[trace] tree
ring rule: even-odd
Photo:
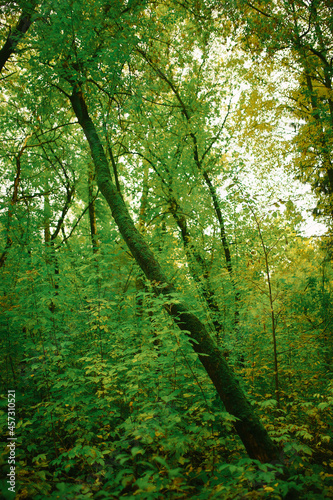
[[[221,75],[214,52],[216,12],[214,6],[137,3],[74,2],[69,6],[55,0],[51,5],[42,3],[24,39],[27,49],[8,59],[5,67],[16,71],[3,81],[0,124],[8,143],[1,148],[1,167],[8,186],[1,215],[3,264],[1,292],[4,386],[17,383],[24,423],[18,427],[18,436],[26,427],[29,452],[40,453],[29,469],[29,495],[57,495],[56,487],[70,498],[83,494],[121,498],[135,492],[138,498],[178,496],[245,495],[257,489],[261,496],[273,493],[284,498],[293,487],[282,461],[280,442],[289,448],[290,462],[298,462],[292,453],[296,450],[303,458],[313,452],[300,439],[311,439],[309,424],[297,416],[297,425],[282,418],[293,396],[291,376],[307,378],[311,371],[307,362],[291,371],[295,345],[305,356],[308,351],[295,337],[308,321],[316,348],[321,348],[331,321],[328,313],[324,326],[318,323],[318,303],[310,294],[328,303],[331,296],[329,270],[320,289],[303,240],[289,249],[284,233],[293,235],[299,219],[295,206],[283,200],[272,214],[266,198],[262,204],[254,192],[245,196],[238,188],[239,156],[227,151],[238,126],[235,121],[241,115],[230,94],[214,81]],[[323,407],[311,402],[312,412],[328,409],[314,433],[326,436],[330,418],[327,376],[316,382],[317,368],[311,372],[317,392],[325,384]],[[198,464],[209,463],[208,481],[192,466],[199,455]],[[39,484],[37,478],[44,463],[52,478]],[[239,467],[237,481],[229,464],[230,451]],[[248,458],[231,433],[232,425],[244,445]],[[298,251],[302,256],[302,274],[293,260]],[[271,315],[274,357],[266,318]],[[313,260],[321,260],[321,249],[311,248]],[[300,486],[298,473],[296,488],[313,492],[313,485]],[[293,262],[290,281],[284,279],[289,263]],[[307,292],[305,274],[312,275]],[[234,352],[236,335],[242,342]],[[9,108],[14,109],[5,128]],[[273,431],[273,440],[262,421]],[[231,326],[226,335],[225,318]],[[251,163],[244,153],[243,162]]]
[[[187,331],[193,341],[193,347],[217,390],[228,411],[236,417],[235,426],[250,456],[265,461],[278,460],[278,448],[273,444],[264,428],[253,412],[219,349],[211,339],[205,327],[196,316],[191,313],[186,305],[174,299],[176,292],[140,233],[136,229],[116,186],[113,185],[107,159],[97,131],[89,115],[83,92],[82,78],[89,82],[88,72],[94,73],[94,67],[90,61],[92,57],[100,57],[100,44],[106,44],[102,36],[91,55],[79,50],[75,36],[82,37],[80,43],[86,44],[90,36],[90,30],[84,34],[80,33],[76,35],[72,18],[69,32],[64,35],[72,38],[73,45],[66,55],[58,54],[59,77],[66,80],[73,88],[70,100],[75,114],[88,141],[95,167],[98,186],[110,207],[115,221],[133,256],[153,286],[156,292],[166,297],[165,307],[174,318],[181,329]],[[221,227],[223,244],[226,251],[228,269],[231,273],[230,253],[225,239],[223,221],[216,193],[205,171],[203,175],[209,187]],[[50,240],[54,240],[58,236],[71,200],[73,190],[66,183],[67,197],[66,202]],[[196,136],[192,133],[194,156],[197,166],[201,171],[201,165],[198,155],[198,148]],[[188,112],[176,91],[175,93],[187,121],[190,119]],[[111,15],[110,9],[103,6],[103,10],[111,20],[116,11]],[[60,159],[54,155],[67,179],[69,179]],[[125,9],[120,15],[132,14],[131,9]],[[105,29],[104,19],[100,29]],[[167,79],[159,69],[162,79]],[[115,163],[111,151],[111,163]],[[97,72],[93,78],[99,79]],[[120,68],[124,62],[119,61]],[[123,41],[123,33],[119,40]],[[139,49],[141,54],[148,57]],[[116,45],[120,41],[116,39]]]
[[[153,285],[155,292],[166,297],[166,309],[174,318],[180,328],[188,332],[193,343],[193,347],[215,386],[227,410],[238,419],[235,423],[235,427],[245,446],[250,457],[265,461],[276,460],[278,456],[278,450],[270,440],[264,428],[257,419],[226,362],[222,354],[210,337],[204,326],[196,316],[191,313],[186,305],[173,299],[177,295],[175,290],[162,270],[158,262],[141,235],[136,229],[124,203],[112,181],[107,160],[97,133],[88,111],[82,92],[80,88],[74,88],[70,99],[75,113],[88,141],[95,166],[98,185],[100,190],[109,204],[113,217],[120,231],[132,254],[146,276]]]

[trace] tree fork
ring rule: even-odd
[[[172,303],[172,294],[176,292],[175,288],[169,283],[159,263],[141,234],[136,228],[124,202],[112,181],[108,162],[102,145],[95,127],[89,115],[87,106],[79,86],[76,85],[70,98],[73,110],[81,126],[89,144],[96,171],[97,183],[111,210],[112,215],[121,234],[135,259],[147,277],[152,283],[156,292],[165,295],[167,303],[165,307],[168,312],[174,319],[179,328],[187,333],[192,341],[192,347],[196,351],[201,362],[214,385],[227,411],[236,418],[235,428],[247,451],[249,457],[265,462],[274,462],[279,461],[279,448],[273,442],[242,391],[234,374],[227,364],[226,360],[200,320],[192,313],[184,303]]]

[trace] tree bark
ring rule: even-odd
[[[216,389],[228,412],[236,417],[235,428],[246,449],[249,456],[264,462],[270,462],[279,460],[279,449],[273,442],[242,391],[234,374],[227,364],[220,350],[210,336],[202,322],[192,313],[184,303],[174,303],[173,296],[176,292],[175,288],[169,283],[159,263],[141,234],[136,228],[124,202],[112,181],[109,167],[104,150],[95,127],[89,115],[86,103],[78,84],[74,88],[70,99],[75,114],[88,141],[96,171],[97,182],[100,189],[110,207],[112,215],[129,249],[146,276],[152,283],[156,292],[166,296],[165,308],[174,319],[179,328],[187,333],[191,341],[193,349],[197,352],[200,360]]]
[[[28,30],[32,22],[32,14],[37,3],[35,0],[31,0],[30,8],[25,8],[22,13],[14,29],[10,31],[8,35],[5,43],[0,51],[0,72],[1,72],[9,58],[15,51],[18,44],[20,40]]]

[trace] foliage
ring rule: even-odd
[[[54,0],[40,3],[18,2],[2,8],[1,37],[28,12],[29,31],[17,33],[17,42],[2,72],[0,114],[0,166],[2,179],[0,217],[0,372],[1,390],[0,423],[2,435],[8,437],[7,390],[16,390],[16,498],[149,499],[333,498],[332,278],[331,237],[305,237],[301,230],[303,216],[293,192],[291,171],[314,186],[324,213],[330,218],[331,194],[317,188],[328,182],[331,134],[329,80],[331,75],[323,63],[315,76],[315,62],[329,44],[330,12],[325,2],[273,2],[272,18],[254,17],[252,5],[225,1],[226,15],[218,2],[108,2],[101,0],[63,2]],[[268,463],[249,457],[236,431],[237,418],[226,410],[188,335],[168,313],[178,303],[184,303],[215,340],[241,390],[279,450],[279,459]],[[114,183],[144,241],[150,245],[174,289],[168,299],[145,276],[124,242],[96,182],[92,156],[70,104],[76,88],[81,90],[105,153]],[[276,63],[266,59],[274,53],[283,64],[278,83],[293,75],[295,81],[287,93],[298,104],[291,108],[278,92]],[[300,126],[292,139],[281,137],[280,124],[292,115]],[[304,27],[304,12],[312,8],[308,34],[295,33],[298,18]],[[5,437],[0,460],[2,478],[8,474],[8,449]],[[1,496],[12,499],[6,480],[0,480]],[[317,27],[322,24],[326,39],[320,41]],[[256,6],[266,13],[267,1]]]

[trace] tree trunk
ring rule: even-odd
[[[96,214],[95,209],[94,188],[94,184],[93,180],[94,174],[93,169],[93,165],[89,165],[88,178],[88,192],[89,214],[90,229],[92,244],[93,252],[94,254],[98,252],[99,245],[97,229]]]
[[[5,43],[0,51],[0,72],[1,72],[9,58],[14,53],[19,42],[29,28],[32,22],[32,14],[37,3],[36,0],[31,0],[29,7],[24,8],[20,17],[14,29],[10,31]]]
[[[191,275],[201,291],[210,312],[212,318],[212,322],[216,331],[216,337],[218,340],[223,329],[223,325],[219,319],[219,315],[220,311],[216,299],[215,293],[210,284],[209,277],[209,270],[206,260],[202,257],[193,240],[188,229],[185,216],[178,213],[179,208],[174,198],[168,200],[169,202],[169,208],[179,228]]]
[[[16,173],[14,183],[13,194],[10,202],[10,206],[8,210],[8,221],[6,243],[5,248],[2,253],[0,257],[0,268],[4,266],[7,256],[8,252],[11,247],[13,242],[10,235],[11,229],[11,224],[13,213],[13,207],[17,204],[18,198],[18,192],[21,180],[21,158],[27,146],[27,142],[31,134],[29,134],[25,139],[22,147],[16,157]]]
[[[199,171],[203,176],[205,182],[209,190],[213,204],[214,209],[220,228],[221,241],[225,256],[227,269],[231,279],[231,281],[235,291],[235,325],[237,325],[239,321],[239,313],[238,308],[239,296],[233,274],[233,269],[232,265],[230,248],[226,236],[224,221],[219,201],[216,190],[209,177],[207,172],[203,166],[202,161],[199,157],[198,142],[195,134],[191,131],[190,135],[193,142],[193,155],[195,163]],[[176,87],[173,83],[153,62],[150,58],[147,53],[137,48],[138,51],[150,65],[162,80],[166,82],[174,94],[180,105],[181,110],[190,126],[191,114]],[[204,155],[208,152],[211,146],[206,151]]]
[[[250,457],[265,462],[271,462],[279,459],[279,449],[273,442],[242,391],[234,374],[227,364],[222,354],[202,323],[188,308],[185,303],[174,303],[172,297],[176,292],[175,288],[169,283],[159,263],[142,236],[135,226],[124,202],[112,181],[109,167],[105,153],[94,125],[88,113],[87,107],[79,86],[75,86],[70,98],[73,109],[87,139],[89,144],[96,171],[97,181],[99,188],[109,205],[114,219],[129,249],[146,276],[152,283],[156,292],[164,295],[166,300],[165,307],[168,312],[174,319],[179,328],[186,332],[192,341],[192,347],[198,354],[200,360],[223,402],[227,411],[236,417],[235,427]]]
[[[318,133],[317,142],[319,142],[320,149],[323,159],[323,164],[326,171],[328,182],[329,210],[331,216],[333,219],[333,211],[332,202],[331,198],[333,193],[333,167],[331,157],[331,146],[328,142],[327,135],[324,130],[316,95],[313,88],[311,75],[306,67],[305,73],[306,81],[308,90],[310,95],[310,99],[312,111],[312,115],[317,125]],[[331,121],[333,120],[333,116],[331,114]]]

